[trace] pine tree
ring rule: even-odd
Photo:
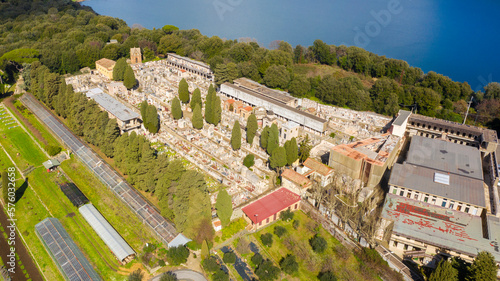
[[[128,66],[125,58],[122,58],[118,59],[113,69],[113,80],[116,81],[123,81],[124,79],[125,69],[126,71],[127,66]]]
[[[232,205],[232,199],[231,197],[226,190],[220,190],[217,196],[216,205],[215,205],[217,212],[217,216],[220,218],[222,226],[224,227],[228,225],[230,221],[232,214],[233,210]]]
[[[267,142],[267,152],[270,156],[275,149],[279,146],[279,132],[278,128],[276,124],[272,124],[272,125],[269,131],[269,134]]]
[[[456,269],[452,267],[451,263],[445,260],[441,260],[441,261],[436,268],[431,274],[429,278],[429,281],[458,281],[458,272]]]
[[[200,105],[198,104],[196,104],[193,112],[192,119],[192,124],[194,128],[198,129],[202,129],[203,127],[203,117],[201,111]]]
[[[103,145],[102,149],[105,155],[112,158],[114,157],[114,143],[116,140],[120,135],[120,130],[117,124],[117,123],[116,119],[110,119],[107,124],[105,130],[103,141]]]
[[[240,126],[239,121],[235,121],[234,125],[233,126],[231,138],[231,145],[234,151],[240,149],[241,145],[241,130]]]
[[[184,78],[179,82],[178,88],[179,100],[183,103],[185,104],[189,102],[189,88],[188,84]]]
[[[196,88],[193,93],[192,96],[190,104],[191,109],[194,111],[195,105],[198,104],[199,104],[201,110],[202,106],[202,102],[201,93],[199,89],[200,88]]]
[[[124,74],[124,78],[123,83],[126,88],[129,89],[133,88],[137,83],[134,72],[130,66],[127,66]]]
[[[486,251],[482,251],[477,255],[469,269],[469,275],[467,278],[468,281],[493,281],[497,280],[496,277],[497,270],[495,260],[492,254]]]
[[[284,145],[287,157],[287,165],[292,165],[298,158],[298,148],[297,143],[295,138],[290,139],[292,140],[286,141]]]
[[[180,102],[178,98],[176,96],[172,101],[171,109],[173,118],[176,120],[181,119],[183,116],[183,114]]]
[[[249,117],[247,121],[246,134],[246,139],[247,143],[252,144],[258,128],[258,125],[257,120],[255,114],[252,113]]]
[[[267,126],[265,126],[262,131],[261,134],[260,139],[260,143],[261,147],[265,150],[267,149],[267,146],[269,134],[269,127]]]

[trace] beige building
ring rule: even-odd
[[[95,62],[97,71],[106,77],[111,80],[113,79],[113,69],[116,63],[115,61],[105,58],[103,58]]]
[[[141,49],[139,48],[131,48],[130,51],[131,64],[143,63],[142,62],[142,58]]]
[[[403,139],[397,136],[388,134],[385,134],[378,137],[374,137],[360,141],[358,141],[348,144],[338,145],[333,148],[330,152],[329,166],[335,169],[336,173],[348,175],[353,179],[359,179],[368,187],[373,187],[379,184],[385,173],[394,164],[402,146]]]
[[[302,196],[306,193],[308,189],[312,187],[312,183],[310,179],[309,179],[305,176],[297,172],[292,169],[286,169],[282,172],[281,176],[282,182],[282,186],[287,188],[296,193]]]

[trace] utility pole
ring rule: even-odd
[[[468,114],[471,104],[473,100],[473,98],[471,95],[471,99],[468,103],[468,105],[467,109],[463,123],[464,124],[465,124]]]

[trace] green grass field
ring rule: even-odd
[[[0,122],[0,142],[4,147],[4,148],[10,152],[9,154],[20,169],[24,169],[31,165],[36,167],[40,165],[48,159],[36,145],[29,136],[21,127],[17,127],[9,129],[8,130],[9,126],[13,126],[15,124],[5,125],[5,123]]]
[[[289,254],[295,255],[299,266],[298,272],[290,276],[287,275],[287,280],[316,280],[319,273],[327,267],[337,275],[338,280],[379,280],[374,275],[372,279],[368,279],[358,271],[360,263],[348,249],[348,254],[341,258],[338,254],[336,249],[342,247],[339,241],[330,234],[301,211],[295,211],[294,219],[300,222],[298,229],[294,229],[291,222],[287,222],[280,220],[274,224],[263,229],[251,235],[251,240],[257,243],[264,257],[267,257],[274,261],[277,266],[282,258]],[[282,226],[287,229],[287,233],[281,238],[273,234],[273,243],[271,247],[263,246],[260,239],[261,235],[267,233],[273,233],[275,226]],[[309,244],[309,240],[317,233],[327,240],[328,246],[324,253],[319,254],[314,252]],[[251,256],[245,256],[248,261]]]
[[[50,132],[37,118],[32,112],[27,109],[23,110],[19,110],[19,111],[41,134],[47,143],[47,145],[58,146],[62,146],[60,143]],[[20,106],[24,107],[20,101],[16,100],[14,103],[17,109]],[[38,139],[34,136],[42,147],[44,147],[44,145],[42,141]]]

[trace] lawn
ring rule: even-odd
[[[4,150],[0,148],[0,171],[4,171],[8,168],[13,166],[12,162],[10,160],[7,155],[4,151]]]
[[[347,249],[337,240],[319,225],[305,214],[301,211],[296,211],[294,215],[294,219],[299,221],[299,225],[297,229],[293,228],[292,222],[288,222],[280,220],[273,224],[251,235],[250,239],[259,246],[261,254],[265,257],[270,258],[278,266],[281,259],[289,254],[295,255],[299,266],[298,271],[291,276],[287,276],[287,280],[316,280],[320,272],[327,270],[334,272],[339,280],[379,280],[377,276],[373,276],[360,273],[360,264],[351,251]],[[260,236],[266,233],[273,233],[275,226],[282,226],[287,229],[287,233],[281,238],[273,234],[273,243],[271,247],[264,246],[261,241]],[[328,245],[326,249],[323,253],[319,254],[313,251],[308,241],[316,234],[326,239]],[[244,256],[248,260],[250,257]]]
[[[46,156],[33,141],[28,134],[24,131],[22,127],[9,128],[16,124],[11,124],[7,125],[3,122],[0,122],[0,142],[9,153],[9,154],[20,169],[26,169],[30,165],[35,167],[41,165],[41,163],[47,160]],[[19,124],[16,122],[17,126]]]
[[[34,127],[38,130],[43,138],[47,143],[47,145],[58,146],[62,147],[60,143],[49,131],[37,118],[30,110],[26,108],[23,110],[19,110],[20,107],[24,107],[20,101],[16,100],[14,104],[18,110],[31,124]],[[35,137],[35,139],[37,139],[39,144],[43,147],[44,146],[43,142]]]

